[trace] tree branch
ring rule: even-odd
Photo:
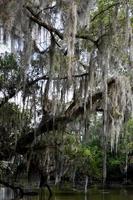
[[[63,34],[58,31],[59,30],[55,28],[50,25],[46,24],[48,23],[42,22],[42,21],[39,17],[38,19],[35,13],[34,13],[32,9],[28,6],[25,6],[25,8],[29,11],[31,15],[29,16],[31,20],[35,22],[39,25],[43,27],[49,31],[51,34],[52,32],[55,33],[62,41],[63,39]]]
[[[119,5],[121,3],[119,2],[112,4],[107,7],[96,14],[91,20],[92,23],[97,17],[110,9],[115,6]]]
[[[37,128],[34,129],[26,135],[22,136],[18,141],[16,147],[16,152],[20,154],[25,154],[29,148],[29,144],[30,145],[33,143],[35,135],[34,133],[36,133],[36,137],[40,136],[41,134],[56,130],[63,128],[61,127],[72,121],[79,116],[84,114],[84,102],[81,106],[80,104],[74,101],[66,110],[62,116],[56,117],[48,115],[47,118],[44,116],[43,116],[41,121]],[[99,101],[102,101],[103,95],[103,90],[92,95],[92,99],[88,98],[88,100],[86,103],[86,109],[90,110],[90,106],[91,100],[93,103],[94,108],[95,106],[95,110],[97,110],[97,106],[95,105],[99,104]],[[112,79],[108,81],[108,88],[109,88],[115,83],[115,79],[112,78]]]
[[[13,91],[8,95],[4,97],[0,100],[0,108],[4,105],[19,92],[22,90],[23,90],[23,86],[19,86],[21,87]],[[28,88],[32,86],[36,83],[41,80],[49,80],[49,77],[46,75],[42,75],[44,76],[41,76],[33,80],[29,81],[27,81],[25,88]],[[82,74],[72,75],[73,78],[76,78],[85,77],[89,75],[89,73],[84,73]],[[68,79],[68,76],[63,76],[65,77],[53,77],[52,80],[63,80]]]
[[[25,7],[29,12],[30,13],[29,18],[36,23],[41,26],[48,30],[50,33],[54,33],[62,40],[64,39],[64,35],[57,29],[52,26],[47,24],[47,23],[43,21],[42,23],[42,21],[34,12],[29,6],[25,6]],[[82,39],[89,40],[93,43],[95,44],[95,40],[94,40],[88,35],[78,34],[77,33],[76,38]]]

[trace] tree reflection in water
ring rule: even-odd
[[[24,196],[23,198],[19,198],[19,197],[14,198],[14,194],[12,190],[10,188],[6,188],[2,187],[0,189],[0,200],[21,200],[19,199],[24,200],[50,200],[51,199],[51,195],[48,196],[46,195],[42,192],[38,193],[40,194],[36,196]]]
[[[9,188],[1,187],[0,190],[0,200],[9,200],[13,198],[13,191]]]
[[[7,188],[1,187],[0,190],[0,200],[123,200],[127,199],[129,200],[133,200],[133,192],[132,188],[127,188],[129,189],[124,188],[122,189],[118,189],[102,190],[98,189],[90,191],[89,192],[87,195],[79,194],[76,195],[72,194],[59,194],[55,196],[54,194],[51,198],[51,196],[48,197],[46,192],[43,190],[39,192],[39,195],[35,196],[24,196],[24,197],[20,199],[21,198],[14,198],[14,194],[13,194],[12,190]]]

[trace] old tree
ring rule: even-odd
[[[86,179],[85,190],[87,189],[88,179],[102,180],[104,185],[107,178],[107,161],[109,156],[116,152],[125,158],[121,162],[122,171],[127,170],[127,166],[131,158],[133,143],[133,123],[132,119],[133,111],[133,28],[133,0],[86,0],[82,1],[78,0],[23,0],[19,1],[15,0],[0,0],[0,40],[1,44],[0,71],[0,158],[0,164],[1,176],[10,176],[11,179],[15,177],[26,168],[25,173],[27,172],[29,178],[33,173],[43,175],[48,181],[53,180],[57,184],[67,177],[74,187],[78,176]],[[121,163],[117,159],[115,163]],[[8,175],[7,171],[11,171]],[[37,170],[34,170],[35,165]]]

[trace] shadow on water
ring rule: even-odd
[[[75,194],[63,194],[53,195],[52,197],[47,195],[45,192],[39,192],[39,195],[37,196],[24,196],[21,200],[124,200],[128,199],[129,200],[133,200],[133,188],[129,189],[120,188],[122,189],[104,190],[97,189],[93,190],[89,190],[89,192],[87,195]],[[21,199],[19,198],[14,198],[14,195],[11,189],[2,187],[1,189],[0,187],[0,200],[19,200]]]

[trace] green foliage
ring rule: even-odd
[[[126,130],[132,137],[133,135],[133,119],[129,119],[126,125]]]
[[[11,132],[13,130],[19,130],[20,126],[21,127],[22,120],[24,117],[27,124],[27,127],[30,123],[30,116],[28,110],[24,112],[21,112],[20,108],[19,107],[19,106],[14,103],[6,103],[5,105],[0,108],[0,124],[1,126],[6,127],[7,130]]]
[[[15,57],[13,54],[5,54],[3,58],[3,56],[0,57],[0,69],[4,71],[5,70],[6,71],[17,70],[18,69],[18,65]]]
[[[124,131],[123,135],[120,145],[120,149],[124,152],[129,152],[131,151],[132,153],[133,145],[133,120],[132,118],[130,119],[124,124],[123,133]]]
[[[11,93],[17,88],[17,86],[20,82],[22,77],[20,76],[22,76],[20,68],[16,60],[16,57],[12,54],[5,54],[3,58],[3,56],[0,57],[0,90],[4,92],[2,93],[6,93],[6,92],[10,94]]]
[[[81,145],[79,149],[78,150],[75,155],[74,162],[75,165],[82,174],[90,176],[90,177],[99,179],[101,176],[101,169],[100,164],[101,160],[100,155],[100,150],[99,152],[97,151],[95,146],[92,147],[88,146]]]
[[[125,162],[125,155],[120,154],[120,153],[115,155],[112,153],[113,154],[109,153],[108,156],[108,168],[116,168],[114,167],[119,166],[120,169],[122,165],[123,166]]]

